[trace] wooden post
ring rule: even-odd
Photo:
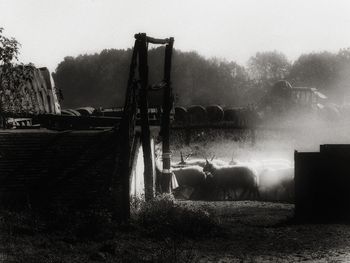
[[[147,99],[148,87],[148,71],[147,48],[147,38],[146,34],[137,34],[135,37],[139,43],[139,74],[141,87],[140,92],[140,104],[141,126],[141,138],[143,150],[144,158],[144,171],[145,193],[145,200],[148,201],[154,198],[153,168],[150,132],[148,114],[148,103]]]
[[[130,164],[131,160],[131,152],[134,136],[134,130],[136,118],[136,110],[137,106],[136,95],[136,90],[137,86],[134,82],[134,78],[138,51],[138,43],[136,40],[135,42],[130,68],[129,77],[127,87],[122,121],[119,130],[118,138],[120,147],[117,154],[114,168],[111,180],[111,203],[113,220],[127,222],[130,217],[130,197],[129,193],[130,189],[130,182],[131,168]]]
[[[163,165],[163,169],[162,174],[165,184],[165,189],[162,190],[169,193],[171,192],[171,175],[172,177],[170,162],[171,158],[170,145],[170,114],[173,104],[173,97],[172,93],[170,76],[171,72],[171,62],[173,46],[174,39],[170,38],[168,43],[165,48],[165,53],[164,76],[164,80],[165,84],[163,96],[163,113],[161,127],[162,142],[162,146],[163,154],[162,152]]]

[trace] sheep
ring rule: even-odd
[[[255,170],[248,166],[242,165],[218,166],[206,160],[206,164],[203,169],[204,172],[209,173],[208,180],[211,179],[215,187],[223,192],[223,197],[225,200],[230,190],[233,190],[235,198],[237,198],[236,190],[241,189],[243,190],[238,199],[242,199],[247,192],[249,198],[259,198],[258,183],[258,178]]]
[[[173,168],[178,168],[190,166],[199,166],[203,168],[205,166],[206,162],[206,160],[204,159],[200,159],[196,158],[189,160],[187,160],[191,154],[192,153],[188,154],[184,159],[182,152],[180,152],[181,160],[179,163],[173,164],[172,165]],[[211,160],[213,163],[219,166],[226,166],[227,164],[226,162],[218,159],[214,160],[214,156],[215,157],[214,155]]]
[[[174,194],[177,198],[194,199],[199,199],[203,198],[206,192],[205,190],[206,184],[206,175],[203,171],[202,167],[198,166],[190,166],[188,167],[179,168],[175,169],[172,169],[172,173],[174,174],[179,186],[178,188],[174,189]]]
[[[184,188],[188,188],[192,189],[187,197],[190,198],[193,192],[197,193],[197,194],[201,192],[205,184],[206,180],[206,175],[203,171],[203,168],[197,165],[198,166],[194,165],[191,166],[182,167],[176,168],[172,168],[171,170],[176,180],[177,185],[178,186],[174,188],[175,192],[177,187]],[[156,156],[155,162],[156,166],[156,171],[159,176],[161,176],[162,166],[162,164],[160,159],[161,158]]]
[[[178,182],[179,186],[184,185],[194,187],[199,187],[203,185],[205,183],[206,179],[206,175],[203,171],[202,167],[198,166],[187,166],[189,167],[178,168],[172,169],[172,171],[175,175]]]
[[[204,168],[206,163],[206,160],[204,159],[192,159],[190,160],[185,162],[185,164],[177,164],[173,165],[174,168],[178,168],[190,166],[201,166],[199,167]],[[225,161],[219,160],[214,160],[211,162],[218,166],[227,166],[227,163]]]

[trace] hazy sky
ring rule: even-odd
[[[155,37],[175,37],[175,48],[182,50],[195,50],[208,57],[218,57],[244,64],[250,56],[258,51],[277,50],[286,54],[290,60],[296,59],[301,53],[326,50],[337,51],[341,48],[350,47],[350,0],[219,0],[213,1],[203,0],[38,0],[0,0],[0,26],[5,28],[5,35],[15,37],[22,45],[20,58],[24,62],[33,62],[38,66],[47,66],[52,71],[65,56],[98,52],[106,48],[125,48],[132,47],[134,33],[143,32]]]

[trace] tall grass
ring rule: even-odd
[[[148,235],[159,238],[165,238],[169,237],[178,239],[183,237],[196,238],[206,237],[219,234],[220,230],[219,223],[212,213],[202,208],[187,207],[180,204],[176,203],[174,197],[170,194],[161,194],[163,195],[158,195],[151,201],[142,203],[139,210],[133,215],[134,222],[143,229],[141,230]]]

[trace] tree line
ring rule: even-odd
[[[328,52],[315,52],[302,55],[292,63],[283,53],[277,51],[259,52],[250,58],[246,66],[242,66],[235,62],[212,58],[208,59],[195,52],[183,52],[179,50],[174,50],[172,68],[172,84],[175,96],[175,103],[180,106],[216,104],[234,106],[242,106],[259,101],[268,91],[275,82],[282,79],[289,81],[293,86],[315,87],[328,96],[332,102],[341,104],[350,99],[350,47],[334,53]],[[56,87],[63,95],[62,105],[66,108],[72,108],[84,106],[103,107],[118,107],[123,106],[132,51],[131,49],[106,49],[99,53],[88,55],[80,55],[76,57],[67,56],[58,65],[53,75]],[[20,45],[16,39],[3,36],[3,28],[0,28],[0,112],[8,110],[22,112],[21,85],[31,78],[34,66],[32,64],[24,65],[17,60]],[[150,84],[162,81],[164,55],[164,47],[158,47],[149,51],[149,75]]]
[[[173,53],[172,76],[172,84],[174,91],[176,105],[187,106],[197,104],[205,105],[216,104],[235,106],[243,106],[255,102],[267,93],[269,88],[278,80],[285,79],[295,86],[315,87],[325,94],[335,103],[343,103],[350,90],[350,48],[341,50],[337,53],[323,52],[303,54],[292,63],[283,53],[277,51],[265,52],[259,52],[250,58],[246,67],[233,62],[213,58],[208,59],[195,52],[183,52],[175,49]],[[53,75],[56,87],[62,91],[64,99],[62,103],[64,107],[71,108],[83,106],[104,107],[114,107],[123,106],[130,61],[132,50],[105,49],[102,52],[90,55],[80,55],[76,57],[65,57],[63,61],[59,63]],[[149,50],[149,76],[150,84],[160,82],[163,74],[164,48],[161,47]]]

